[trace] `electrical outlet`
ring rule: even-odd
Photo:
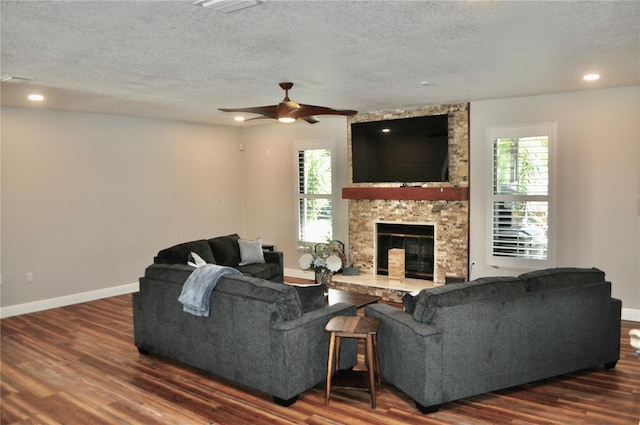
[[[32,282],[34,281],[34,274],[32,272],[28,272],[27,275],[27,282],[31,283]]]

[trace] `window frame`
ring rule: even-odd
[[[486,228],[486,264],[492,267],[517,269],[524,270],[555,267],[556,216],[555,212],[556,162],[557,122],[540,123],[494,126],[487,127],[486,137],[487,151],[486,205],[486,218],[485,222]],[[520,194],[508,195],[502,194],[494,195],[494,155],[493,142],[497,139],[535,137],[544,136],[548,137],[548,195],[524,195]],[[547,232],[547,259],[541,259],[514,257],[498,256],[493,254],[493,246],[494,232],[493,228],[494,212],[494,201],[503,200],[510,198],[514,202],[520,202],[544,200],[548,203]]]
[[[321,139],[299,140],[293,141],[294,180],[295,216],[295,236],[298,249],[303,249],[312,248],[319,242],[309,241],[304,241],[299,239],[300,231],[300,213],[299,204],[301,199],[312,198],[317,198],[328,199],[331,203],[331,231],[333,236],[335,233],[335,220],[336,206],[339,199],[337,196],[338,193],[336,179],[337,166],[336,147],[336,138],[323,138]],[[318,150],[320,149],[329,150],[331,154],[331,194],[306,196],[303,194],[299,193],[299,183],[298,152],[306,150]]]

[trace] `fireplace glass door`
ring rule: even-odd
[[[388,250],[394,248],[400,248],[405,250],[405,277],[432,280],[434,273],[434,225],[426,225],[391,223],[377,223],[377,274],[388,275]]]

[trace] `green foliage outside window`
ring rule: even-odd
[[[332,207],[331,202],[332,184],[331,165],[332,161],[330,149],[311,149],[298,152],[299,192],[301,196],[299,204],[300,229],[299,240],[306,242],[320,242],[332,238]]]

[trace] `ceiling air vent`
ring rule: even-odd
[[[16,76],[8,75],[4,75],[0,77],[0,81],[4,83],[4,82],[13,83],[20,83],[33,80],[33,78],[27,77]]]
[[[221,13],[229,13],[241,10],[264,3],[265,0],[199,0],[194,2],[194,4],[209,8]]]

